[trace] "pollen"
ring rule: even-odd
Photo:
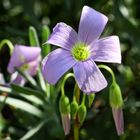
[[[79,42],[77,43],[76,43],[72,49],[72,56],[78,61],[84,61],[88,59],[90,55],[90,52],[87,45],[83,43]]]

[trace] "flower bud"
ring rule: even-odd
[[[123,112],[122,108],[112,108],[112,112],[115,124],[117,132],[117,133],[119,136],[123,134],[124,132],[124,125]]]
[[[77,113],[78,117],[78,121],[80,122],[81,126],[85,120],[87,114],[87,110],[85,105],[83,104],[81,105],[80,106]]]
[[[110,87],[109,95],[109,99],[111,107],[113,107],[117,108],[122,107],[123,103],[123,101],[120,88],[118,84],[115,82],[114,81]]]
[[[71,115],[74,120],[76,118],[77,110],[78,112],[78,107],[79,107],[77,102],[75,101],[77,100],[73,100],[71,104]]]
[[[70,113],[70,107],[69,98],[64,95],[62,96],[61,97],[59,103],[59,109],[61,113],[65,114]]]
[[[60,109],[62,123],[65,135],[68,135],[70,131],[70,107],[69,98],[64,95],[62,96],[61,97],[59,101],[59,111]]]
[[[95,98],[95,94],[93,93],[89,95],[88,96],[88,107],[92,107],[91,106]]]
[[[124,132],[124,127],[123,112],[122,108],[123,104],[123,101],[120,88],[118,84],[115,82],[110,86],[110,94],[109,96],[110,100],[110,104],[112,108],[112,112],[116,128],[117,132],[118,135],[122,135]]]

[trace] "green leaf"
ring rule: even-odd
[[[6,102],[5,103],[15,107],[16,108],[24,111],[36,116],[37,117],[42,118],[43,114],[41,111],[42,110],[40,110],[34,106],[24,101],[21,101],[21,100],[10,97],[7,97]],[[6,98],[4,96],[0,96],[0,102],[4,102],[2,101]]]
[[[0,86],[0,92],[4,92],[9,93],[12,91],[10,88],[2,86]]]
[[[32,87],[37,88],[38,87],[36,81],[27,73],[23,71],[18,68],[15,68],[17,72],[23,76],[31,85]]]
[[[30,46],[38,46],[39,47],[40,46],[38,36],[36,30],[33,26],[30,26],[29,29],[29,36]]]
[[[43,101],[45,101],[44,97],[42,93],[43,92],[37,91],[39,90],[34,90],[30,88],[25,87],[21,87],[15,84],[11,84],[12,91],[15,92],[21,93],[29,95],[33,95],[37,97]]]
[[[27,140],[36,134],[43,126],[46,122],[47,121],[44,121],[40,123],[35,127],[30,130],[21,138],[19,139],[22,140]]]
[[[47,89],[46,90],[46,86],[42,73],[40,69],[38,69],[37,75],[39,83],[40,86],[42,90],[46,93]]]
[[[40,105],[44,105],[43,101],[41,100],[37,97],[33,95],[29,95],[21,94],[19,95],[25,98],[25,99],[33,103],[34,104]]]

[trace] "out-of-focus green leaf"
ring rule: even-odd
[[[5,103],[15,107],[15,108],[20,109],[31,114],[36,116],[40,118],[42,118],[43,114],[41,111],[42,110],[40,110],[34,106],[28,103],[21,100],[9,97],[7,98]],[[0,96],[0,102],[4,102],[2,101],[6,98],[4,96]]]
[[[34,88],[37,88],[38,87],[36,81],[27,73],[23,71],[18,68],[15,68],[19,74],[20,73]]]
[[[15,84],[11,84],[12,91],[16,92],[19,93],[17,92],[29,95],[33,95],[37,97],[43,101],[45,101],[43,94],[39,91],[31,89],[32,88],[22,87]]]
[[[40,123],[35,127],[30,130],[21,138],[19,139],[22,140],[27,140],[37,133],[43,126],[46,122],[47,121],[44,121]]]
[[[12,91],[9,87],[0,86],[0,92],[7,92],[8,93]]]
[[[37,97],[33,95],[29,95],[21,94],[20,96],[24,97],[25,99],[35,104],[39,105],[43,105],[44,104],[42,100],[41,100]]]
[[[37,75],[38,79],[38,81],[42,90],[47,94],[46,91],[47,93],[46,89],[47,90],[46,86],[42,73],[40,69],[39,69],[37,73],[38,77]]]

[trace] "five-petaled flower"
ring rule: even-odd
[[[15,68],[18,68],[25,72],[27,72],[29,75],[34,76],[36,74],[39,63],[41,60],[41,53],[40,55],[41,49],[38,47],[32,47],[20,45],[16,45],[14,49],[13,53],[10,59],[8,66],[8,72],[11,73],[13,78],[12,77],[12,82],[15,83],[22,85],[24,85],[25,81],[25,80],[21,75],[17,73]]]
[[[55,84],[62,75],[71,68],[73,67],[74,75],[75,73],[75,78],[77,82],[80,89],[87,94],[100,91],[101,90],[107,86],[107,83],[104,77],[97,66],[96,66],[95,62],[102,62],[121,63],[121,55],[119,39],[117,36],[110,36],[105,38],[99,39],[100,36],[108,20],[106,16],[87,6],[84,6],[82,12],[78,33],[78,34],[69,26],[64,23],[59,23],[54,27],[53,32],[46,43],[62,47],[57,49],[52,52],[47,56],[44,58],[43,63],[42,71],[45,78],[50,84]]]

